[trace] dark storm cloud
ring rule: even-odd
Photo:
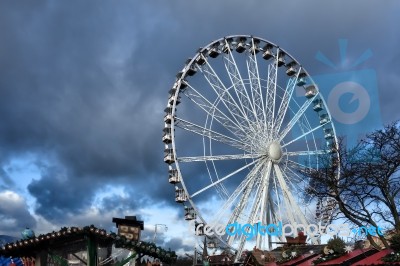
[[[49,167],[42,175],[41,180],[34,180],[28,187],[29,192],[37,199],[38,204],[36,208],[37,212],[47,219],[51,221],[59,222],[63,221],[64,217],[69,212],[79,215],[83,211],[85,207],[90,205],[93,195],[93,190],[99,185],[86,178],[80,178],[79,183],[77,181],[75,184],[71,183],[71,179],[68,174],[55,167]]]
[[[100,204],[100,213],[106,213],[112,210],[117,213],[123,213],[127,210],[136,210],[142,207],[157,201],[156,197],[152,198],[152,196],[157,194],[154,189],[149,189],[149,187],[153,187],[158,188],[159,186],[152,185],[150,186],[143,186],[139,187],[131,184],[124,185],[123,195],[114,194],[112,195],[103,197]],[[101,191],[105,192],[109,189],[106,187],[101,189]],[[143,219],[137,214],[136,216],[138,220]]]
[[[184,252],[193,252],[193,247],[188,245],[183,244],[183,242],[181,238],[173,238],[169,240],[163,243],[165,244],[161,245],[169,248],[172,250],[176,250],[183,249]]]
[[[23,198],[13,192],[9,191],[0,192],[0,213],[1,229],[3,234],[7,234],[13,236],[17,236],[16,234],[21,230],[26,227],[34,228],[36,225],[36,221],[32,215],[28,212],[26,203]]]
[[[64,179],[59,179],[52,169],[43,171],[42,179],[33,182],[28,189],[38,200],[37,212],[50,219],[58,219],[63,211],[78,211],[89,204],[100,182],[120,182],[129,176],[131,182],[138,176],[148,179],[155,178],[154,172],[162,166],[161,124],[163,106],[159,106],[165,96],[154,92],[164,88],[148,74],[160,69],[150,45],[148,31],[134,25],[154,21],[148,15],[152,13],[150,7],[143,6],[140,13],[130,4],[118,6],[100,6],[93,9],[91,4],[58,5],[47,3],[41,6],[31,7],[23,12],[12,12],[2,15],[2,24],[10,38],[2,40],[2,54],[0,86],[1,143],[2,151],[10,156],[22,152],[31,151],[40,153],[43,161],[51,153],[65,170]],[[136,57],[145,54],[149,57]],[[65,189],[64,193],[58,192]]]
[[[32,181],[28,189],[37,201],[36,211],[51,221],[60,221],[65,213],[79,213],[92,204],[96,192],[111,184],[129,186],[126,190],[144,200],[133,199],[131,203],[122,197],[106,197],[101,204],[105,207],[121,209],[156,202],[173,205],[173,187],[167,183],[167,168],[162,161],[163,145],[161,141],[162,119],[168,91],[174,81],[175,73],[181,70],[186,59],[193,56],[198,47],[203,46],[215,39],[232,34],[254,34],[281,45],[313,73],[318,73],[322,65],[313,58],[320,49],[329,57],[338,58],[337,42],[338,38],[348,38],[350,44],[355,43],[350,52],[357,55],[369,47],[375,54],[370,66],[377,68],[381,98],[386,102],[383,109],[386,122],[398,118],[396,102],[399,95],[398,80],[399,67],[391,58],[398,58],[399,34],[395,27],[399,4],[393,1],[383,6],[377,2],[367,5],[362,1],[346,2],[293,1],[289,3],[253,1],[232,1],[228,3],[211,1],[153,1],[141,2],[128,1],[108,2],[57,2],[35,1],[1,2],[0,7],[0,163],[5,164],[7,160],[28,152],[35,153],[44,164],[41,180]]]
[[[135,209],[139,204],[134,200],[133,200],[129,197],[124,197],[117,195],[112,195],[114,196],[109,196],[102,199],[101,206],[101,212],[107,212],[110,210],[114,210],[120,213],[124,213],[124,210],[131,209]]]

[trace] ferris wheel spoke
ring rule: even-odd
[[[226,198],[228,197],[228,193],[225,186],[223,184],[219,183],[220,184],[217,184],[215,188],[216,188],[217,193],[220,195],[221,199]],[[207,171],[209,175],[210,181],[212,183],[214,182],[213,175],[212,175],[209,167],[207,163],[204,165],[206,165]],[[218,172],[215,164],[214,161],[211,161],[212,166],[213,166],[216,179],[218,180],[219,178]],[[211,144],[210,146],[210,153],[211,151]]]
[[[312,129],[307,132],[304,133],[298,137],[288,142],[283,145],[282,144],[282,148],[287,146],[303,138],[309,134],[323,127],[326,124],[321,124],[323,125],[316,126],[316,127]]]
[[[223,126],[233,134],[238,136],[244,136],[248,130],[245,130],[245,125],[242,125],[234,116],[235,122],[231,119],[215,105],[210,102],[193,87],[189,83],[189,87],[184,93],[188,98],[215,120]]]
[[[258,222],[259,218],[260,210],[262,207],[262,200],[261,195],[263,195],[265,189],[269,190],[265,186],[266,182],[268,185],[272,166],[272,164],[270,160],[265,167],[265,165],[264,164],[264,169],[260,171],[260,176],[262,180],[259,180],[260,184],[255,188],[254,195],[252,202],[250,205],[251,209],[248,218],[246,222],[248,224],[253,224],[257,222]],[[246,242],[246,237],[243,233],[240,237],[239,235],[239,241],[238,254],[241,254],[242,251]]]
[[[275,205],[277,206],[278,212],[277,212],[279,216],[279,221],[282,221],[283,219],[282,214],[283,212],[281,206],[281,194],[278,192],[280,187],[279,186],[277,183],[277,179],[275,178],[273,178],[273,184],[274,184],[273,188],[275,192],[276,197],[276,201]],[[272,209],[273,207],[274,209],[274,203],[272,199],[269,199],[269,203]]]
[[[282,131],[280,134],[280,140],[282,140],[290,131],[300,118],[300,117],[304,115],[305,111],[309,108],[314,99],[317,97],[318,93],[315,96],[309,99],[301,106],[299,110]]]
[[[291,167],[287,167],[288,171],[290,171],[291,172],[293,176],[291,176],[291,179],[292,185],[302,183],[300,182],[304,182],[304,177],[300,177],[298,173],[295,172],[297,171],[292,170]]]
[[[252,206],[249,217],[247,221],[248,224],[253,224],[255,223],[257,218],[256,217],[259,212],[260,211],[258,211],[261,206],[261,196],[264,189],[264,187],[260,186],[258,186],[253,201]],[[268,179],[261,182],[263,183],[264,181],[269,182],[269,179],[271,171],[272,165],[271,161],[270,160],[267,164],[266,169],[263,173],[263,179]],[[238,254],[241,254],[243,249],[246,242],[245,236],[243,233],[240,237],[238,250]]]
[[[230,223],[237,220],[242,213],[243,211],[249,203],[249,198],[254,191],[253,190],[257,189],[259,186],[263,177],[262,172],[263,174],[263,170],[262,170],[264,163],[260,163],[249,175],[254,175],[254,177],[247,187],[245,188],[244,192],[243,192],[238,204],[236,204],[236,206],[230,217],[229,222]]]
[[[291,220],[291,224],[296,223],[300,220],[300,221],[303,225],[307,226],[308,224],[304,216],[296,202],[288,187],[284,177],[284,175],[280,168],[277,164],[274,164],[274,169],[280,186],[283,191],[283,195],[286,207],[286,208],[290,208],[296,216],[294,217],[292,213],[289,210],[288,214]]]
[[[278,134],[284,118],[286,114],[289,104],[296,86],[297,80],[301,70],[301,66],[297,73],[296,77],[289,79],[286,90],[285,91],[280,105],[278,111],[277,117],[275,123],[275,134]]]
[[[239,236],[239,246],[237,250],[238,250],[238,254],[241,254],[243,250],[244,246],[246,242],[246,236],[243,234]],[[254,219],[256,214],[256,210],[253,211],[255,212],[251,212],[247,223],[250,224],[254,224],[254,223],[250,221],[253,221]],[[256,201],[253,206],[255,207],[254,209],[258,208],[260,204],[259,205],[259,201]],[[257,193],[258,196],[258,192],[261,190],[258,190]],[[238,259],[237,257],[236,259]]]
[[[290,168],[300,171],[304,171],[305,169],[309,169],[310,167],[292,160],[287,160],[287,163]]]
[[[267,210],[269,215],[267,218],[267,224],[277,224],[284,221],[282,214],[286,215],[285,214],[284,210],[281,208],[280,203],[280,199],[279,194],[275,195],[277,196],[275,200],[269,199],[268,201]],[[279,236],[275,236],[278,240],[283,242],[286,241],[284,237],[284,234],[283,234]],[[272,243],[268,243],[269,244],[269,248],[272,249]],[[272,242],[272,237],[270,236],[267,238]]]
[[[272,134],[274,126],[274,122],[275,102],[276,93],[277,79],[277,70],[278,70],[276,61],[275,62],[268,65],[268,73],[267,84],[265,100],[266,100],[265,106],[266,108],[266,119],[265,123],[267,127],[269,134],[269,136],[272,140]]]
[[[238,221],[238,219],[242,211],[245,207],[247,205],[250,194],[253,190],[254,187],[257,182],[258,178],[253,178],[251,182],[249,184],[244,190],[240,199],[239,202],[234,209],[230,218],[228,221],[228,225],[234,223],[232,222]],[[227,241],[229,245],[232,245],[235,238],[235,236],[228,236],[228,241]]]
[[[234,119],[241,125],[246,124],[244,125],[249,126],[249,120],[246,114],[241,107],[244,107],[239,105],[222,82],[219,77],[215,72],[211,65],[206,61],[207,63],[200,69],[206,79],[211,87],[221,100],[223,104]]]
[[[257,219],[257,213],[258,215],[261,200],[261,196],[263,189],[263,185],[262,187],[263,181],[261,180],[257,180],[259,181],[254,187],[254,193],[255,197],[253,199],[252,204],[250,204],[251,209],[250,214],[248,217],[247,223],[253,224],[255,223],[255,219]],[[263,179],[262,175],[261,174],[260,179]]]
[[[318,146],[316,140],[314,136],[314,133],[311,133],[311,141],[307,141],[307,138],[305,138],[306,148],[308,151],[312,151],[313,150],[319,152],[321,151],[319,149],[318,151]],[[308,121],[307,117],[303,116],[299,121],[299,125],[301,125],[301,130],[303,133],[307,131],[312,130],[312,128],[309,121]],[[323,154],[327,152],[326,149],[323,153]]]
[[[255,48],[256,45],[254,40],[252,37],[251,42],[252,48],[248,51],[247,64],[248,74],[250,81],[251,94],[253,100],[252,102],[256,113],[256,117],[261,118],[261,122],[266,120],[266,115],[264,106],[263,95],[260,80],[259,70]],[[259,119],[256,120],[260,122]]]
[[[270,182],[273,177],[271,176],[271,172],[272,164],[270,160],[267,170],[263,179],[262,180],[262,194],[260,204],[260,214],[258,218],[262,223],[262,224],[266,224],[267,222],[267,212],[266,214],[268,202],[270,199],[269,195],[272,195],[268,192],[270,192],[270,188],[269,186],[271,182]],[[256,238],[256,242],[257,246],[261,247],[262,243],[262,239],[263,239],[260,234],[257,234]]]
[[[238,154],[236,155],[223,155],[207,156],[203,156],[185,157],[181,157],[176,160],[179,162],[187,162],[206,161],[213,161],[230,160],[249,159],[255,159],[260,157],[262,155],[258,154]]]
[[[288,156],[305,156],[322,155],[327,154],[328,151],[326,150],[311,150],[309,151],[303,151],[289,152],[285,152],[284,151],[283,156],[287,155]]]
[[[251,102],[249,95],[246,90],[239,70],[236,64],[233,54],[229,48],[228,51],[224,56],[225,67],[231,81],[236,94],[242,107],[243,112],[246,113],[246,117],[252,121],[256,121],[257,117],[254,107]],[[229,47],[229,43],[225,40],[225,45]]]
[[[207,138],[210,139],[217,141],[239,149],[245,151],[249,151],[249,146],[242,142],[238,140],[224,135],[203,127],[182,119],[177,117],[175,117],[175,124],[176,126],[194,133]]]
[[[279,185],[281,188],[282,193],[283,203],[285,209],[289,220],[291,224],[294,224],[296,221],[295,216],[296,216],[293,212],[292,205],[289,198],[289,193],[290,193],[287,187],[282,175],[278,176],[278,174],[277,173],[277,177]],[[275,172],[277,172],[276,169]]]
[[[258,162],[261,159],[259,159],[251,162],[236,170],[221,178],[209,185],[192,194],[190,197],[192,198],[201,193],[212,187],[213,187],[218,184],[231,177],[242,171],[252,165]]]
[[[215,224],[219,222],[226,212],[232,206],[234,202],[241,193],[246,189],[248,189],[250,184],[257,178],[259,171],[262,166],[262,162],[257,163],[246,176],[236,188],[234,191],[225,202],[223,206],[218,210],[214,216],[214,218],[212,224]]]
[[[304,180],[297,177],[300,177],[296,174],[292,175],[288,175],[289,171],[292,172],[294,172],[288,167],[284,170],[288,170],[284,172],[284,178],[288,185],[289,189],[295,193],[296,197],[300,197],[301,193],[298,189],[300,186],[304,181]],[[281,171],[283,172],[282,169]]]
[[[247,118],[251,121],[257,121],[257,116],[253,105],[251,101],[248,93],[244,85],[243,80],[241,76],[233,55],[231,49],[227,49],[227,51],[224,55],[224,60],[226,71],[227,71],[232,84],[236,94],[242,107],[242,111],[245,113]],[[225,39],[225,46],[228,47],[231,45]]]
[[[283,221],[282,217],[281,216],[282,213],[280,208],[278,204],[279,202],[279,194],[276,194],[277,199],[276,197],[275,202],[272,198],[268,198],[265,209],[267,213],[266,222],[263,224],[278,224],[278,223]],[[270,251],[272,248],[272,238],[276,238],[280,241],[285,241],[283,233],[282,235],[273,237],[269,235],[267,235],[264,239],[260,239],[261,244],[260,242],[259,246],[262,247],[263,245],[265,250],[266,248],[266,243],[264,243],[267,239],[269,247]],[[271,184],[270,188],[273,189]]]
[[[220,196],[222,198],[227,197],[227,194],[226,189],[222,184],[218,183],[217,185],[216,183],[215,189]],[[206,166],[210,181],[210,182],[214,182],[213,179],[213,175],[212,175],[208,165],[206,162],[205,166]],[[216,179],[219,179],[217,172],[215,172],[216,174]],[[212,165],[215,167],[214,163],[215,162],[211,161]]]
[[[230,236],[229,235],[227,243],[231,244],[236,240],[234,239],[239,239],[239,243],[243,243],[245,242],[242,234],[239,236]],[[261,188],[259,184],[258,186],[257,183],[259,180],[257,177],[254,183],[253,183],[251,188],[250,188],[252,192],[258,195]],[[246,223],[250,224],[252,222],[248,222],[254,219],[254,215],[252,214],[255,212],[250,212],[250,214],[245,222]],[[239,209],[239,215],[246,207],[246,206],[250,204],[249,201],[250,201],[249,196],[242,209]],[[254,200],[257,198],[254,198],[253,201],[253,209],[255,208],[254,204],[256,204],[258,203]],[[239,250],[241,251],[243,247],[239,246]],[[234,220],[232,221],[237,221],[235,220]]]

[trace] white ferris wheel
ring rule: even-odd
[[[334,207],[332,199],[323,199],[311,206],[304,190],[311,184],[299,173],[300,169],[318,168],[318,159],[322,154],[335,156],[336,135],[329,111],[317,86],[302,65],[279,46],[261,38],[243,35],[235,35],[219,39],[198,50],[193,58],[188,59],[182,71],[178,73],[170,91],[164,118],[165,125],[162,139],[165,145],[164,160],[169,166],[169,182],[175,186],[175,201],[184,205],[184,218],[202,226],[235,223],[244,224],[298,223],[306,225],[317,222],[328,223]],[[271,236],[258,234],[250,241],[244,234],[215,236],[220,244],[236,251],[236,260],[240,257],[247,241],[262,250],[272,243]]]

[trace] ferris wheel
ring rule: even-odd
[[[235,35],[216,40],[202,48],[191,58],[187,60],[183,70],[177,74],[175,82],[169,92],[168,104],[165,110],[163,136],[164,148],[164,161],[169,167],[169,182],[175,186],[175,201],[183,205],[185,219],[195,221],[196,226],[208,225],[211,232],[216,225],[243,224],[269,224],[277,222],[307,225],[316,221],[327,223],[334,208],[333,199],[320,199],[317,205],[312,206],[304,191],[311,185],[298,171],[302,169],[318,168],[320,155],[335,156],[336,135],[329,111],[317,86],[304,68],[288,53],[277,45],[261,38],[243,35]],[[269,234],[257,234],[251,239],[244,234],[214,234],[220,244],[236,250],[237,260],[248,242],[259,248],[264,248],[272,242]],[[196,230],[197,234],[203,234],[202,230]]]

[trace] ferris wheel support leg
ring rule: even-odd
[[[247,222],[247,223],[252,224],[254,224],[257,212],[261,206],[260,205],[260,201],[257,199],[260,199],[262,191],[263,190],[259,188],[261,187],[260,185],[256,193],[253,204],[250,214],[251,214]],[[243,233],[240,237],[239,246],[238,251],[236,255],[235,260],[236,262],[240,257],[241,255],[246,241],[245,236]],[[265,181],[269,184],[269,177],[270,177],[272,169],[272,163],[270,160],[267,164],[265,171],[264,179],[268,178],[268,180]]]
[[[281,186],[284,191],[284,197],[288,203],[287,208],[291,208],[294,212],[296,216],[305,227],[307,227],[308,223],[305,218],[304,215],[299,208],[294,199],[293,196],[288,188],[285,180],[284,179],[283,174],[278,165],[274,165],[275,171],[278,177],[278,180]],[[295,219],[291,222],[296,223]],[[289,214],[291,214],[290,211]],[[293,217],[293,215],[290,216]]]
[[[269,233],[268,235],[268,239],[267,237],[268,243],[268,249],[271,250],[272,250],[272,237]],[[274,223],[273,222],[271,218],[271,214],[270,211],[267,210],[267,215],[266,220],[268,224]]]
[[[267,200],[268,195],[267,193],[269,189],[268,188],[270,178],[269,174],[270,176],[271,171],[268,171],[267,174],[269,176],[264,176],[263,179],[262,183],[263,193],[262,191],[261,206],[260,215],[259,219],[264,227],[266,224],[266,214],[265,212],[267,207],[268,199]],[[256,247],[260,249],[262,248],[262,242],[263,238],[260,233],[257,234],[256,243]]]

